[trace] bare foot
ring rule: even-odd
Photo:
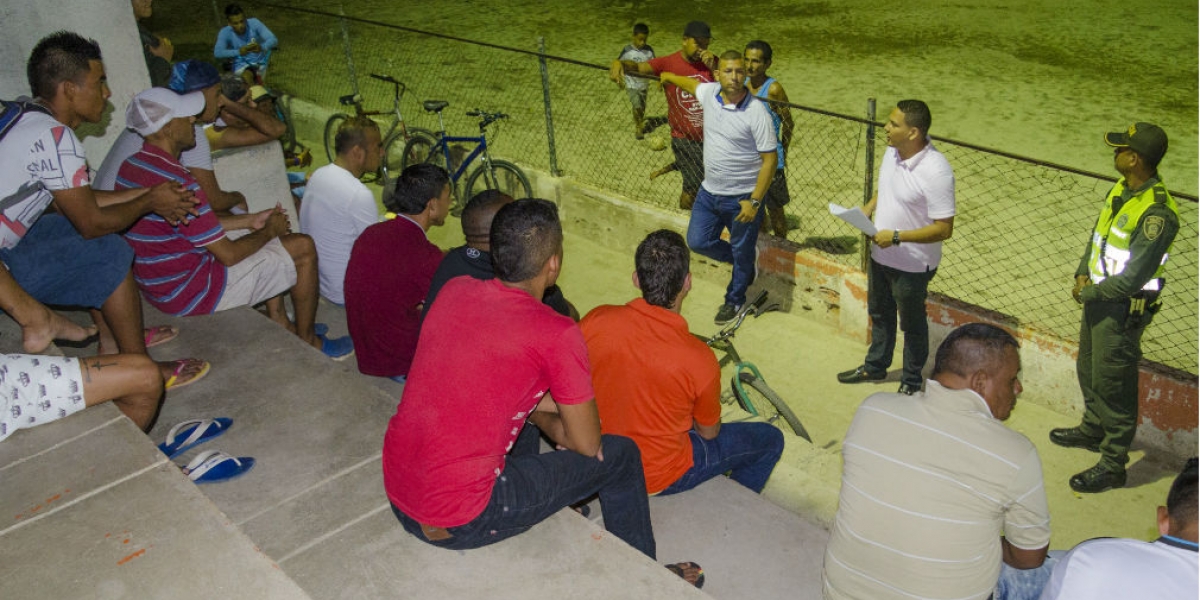
[[[43,306],[38,305],[38,310],[31,310],[27,322],[22,323],[23,347],[26,352],[35,354],[43,351],[56,339],[75,341],[83,341],[97,334],[97,328],[93,326],[84,327],[74,323],[57,313]]]

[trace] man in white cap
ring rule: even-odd
[[[317,298],[317,257],[311,237],[292,233],[283,209],[279,208],[243,215],[216,216],[193,176],[178,162],[181,152],[195,144],[195,119],[206,107],[202,91],[180,95],[168,89],[152,88],[135,95],[126,113],[126,124],[146,140],[141,150],[122,165],[117,176],[117,187],[142,187],[166,180],[175,180],[194,192],[199,202],[196,217],[175,225],[153,215],[140,220],[124,235],[135,253],[134,276],[146,299],[164,312],[176,315],[209,314],[234,307],[266,303],[268,316],[332,358],[340,360],[354,353],[350,338],[327,339],[314,333]],[[286,316],[282,294],[290,291],[295,311],[295,323]]]

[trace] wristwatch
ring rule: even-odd
[[[901,242],[900,238],[900,234],[899,230],[894,230],[892,238],[892,244],[895,246],[899,246]]]
[[[752,196],[749,200],[752,205],[753,208],[757,210],[761,205],[761,201],[753,198]]]

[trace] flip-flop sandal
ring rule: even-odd
[[[232,419],[223,417],[212,419],[195,419],[182,422],[174,426],[168,433],[164,442],[157,447],[171,459],[196,446],[206,442],[225,433],[232,424]]]
[[[176,366],[172,374],[165,383],[165,389],[168,390],[180,388],[192,384],[206,376],[210,370],[211,364],[201,359],[189,358],[174,361]],[[189,367],[196,365],[198,363],[202,363],[202,368],[189,377],[183,378]]]
[[[685,573],[685,569],[692,568],[696,569],[698,572],[697,578],[693,584],[698,590],[703,587],[705,580],[703,569],[697,563],[691,562],[683,562],[665,565],[666,568],[686,581]]]
[[[161,325],[157,326],[144,328],[144,339],[146,348],[150,348],[161,345],[172,340],[178,336],[179,332],[178,328],[168,325]]]
[[[248,457],[234,457],[217,450],[209,450],[198,455],[186,466],[181,468],[183,473],[192,481],[198,483],[213,483],[230,480],[242,475],[251,469],[255,463],[255,459]]]
[[[313,329],[314,334],[321,337],[325,336],[328,333],[329,329],[328,325],[324,323],[315,323]]]

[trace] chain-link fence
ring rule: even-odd
[[[476,135],[479,120],[464,114],[474,108],[507,113],[511,117],[487,129],[492,156],[566,177],[666,211],[678,211],[682,177],[677,169],[651,179],[651,174],[674,162],[663,93],[651,82],[645,111],[650,131],[637,141],[629,97],[608,79],[608,67],[558,57],[531,49],[516,49],[414,30],[353,15],[268,4],[245,3],[248,12],[266,22],[283,42],[272,58],[268,84],[273,88],[338,111],[338,97],[358,91],[369,108],[391,110],[391,87],[366,75],[387,74],[408,84],[401,106],[407,125],[437,130],[437,118],[421,109],[421,101],[436,99],[450,102],[443,114],[449,135]],[[1013,325],[1029,327],[1065,340],[1077,340],[1079,308],[1069,297],[1075,269],[1112,179],[947,140],[935,141],[955,169],[958,210],[953,238],[946,243],[945,258],[931,288],[938,293],[1006,315]],[[831,201],[848,207],[861,204],[886,145],[881,128],[872,127],[873,116],[855,117],[790,105],[796,128],[785,170],[792,201],[784,208],[791,226],[785,241],[797,250],[808,250],[857,269],[867,248],[863,238],[826,210]],[[1164,307],[1143,343],[1146,359],[1193,374],[1197,373],[1197,214],[1194,196],[1175,193],[1181,207],[1181,227],[1168,267]]]

